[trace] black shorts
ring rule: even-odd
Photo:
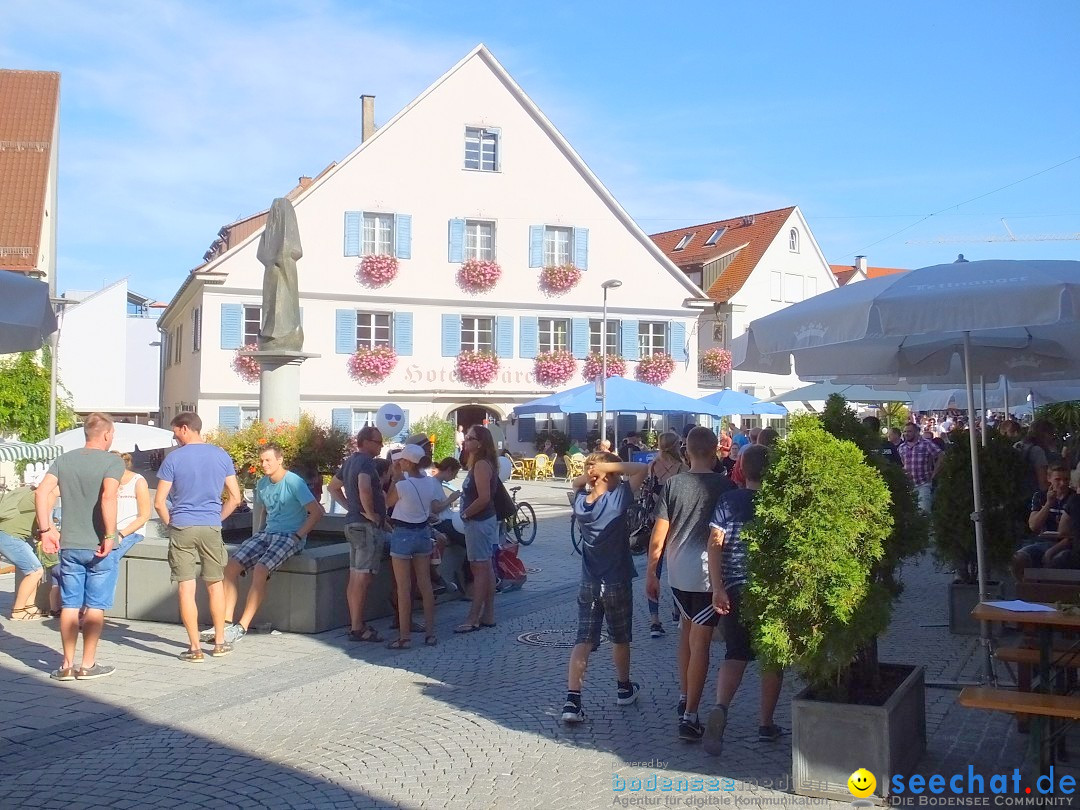
[[[730,602],[730,611],[722,616],[726,647],[725,660],[752,661],[755,657],[751,644],[749,631],[741,617],[741,599],[745,585],[736,585],[726,589]]]
[[[685,591],[672,588],[673,599],[681,614],[693,624],[709,627],[714,627],[719,624],[720,616],[712,606],[712,592]]]
[[[595,646],[600,643],[602,626],[606,617],[610,641],[615,644],[629,643],[632,639],[632,624],[633,612],[631,583],[621,583],[601,585],[582,582],[578,598],[578,614],[579,622],[576,643],[591,643]]]

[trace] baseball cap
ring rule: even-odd
[[[416,445],[430,452],[431,448],[431,440],[428,435],[421,433],[417,433],[409,436],[404,443],[406,445]]]
[[[415,444],[407,444],[399,449],[392,452],[391,457],[395,461],[403,458],[415,464],[419,464],[425,456],[424,449]]]

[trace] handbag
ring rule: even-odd
[[[506,520],[513,516],[516,510],[516,505],[502,482],[499,480],[493,496],[493,504],[496,518],[501,521]]]

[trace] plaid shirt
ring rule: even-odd
[[[911,481],[913,486],[919,486],[930,482],[939,455],[943,452],[935,443],[924,438],[920,437],[913,444],[903,440],[897,448],[902,461],[904,469]]]

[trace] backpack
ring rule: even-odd
[[[511,496],[505,487],[501,480],[499,480],[493,494],[493,505],[496,518],[501,521],[506,520],[513,516],[516,510],[516,506]]]
[[[497,562],[498,576],[500,580],[499,591],[503,592],[520,589],[525,583],[527,579],[527,573],[526,568],[518,556],[518,544],[510,544],[499,549],[497,556]]]

